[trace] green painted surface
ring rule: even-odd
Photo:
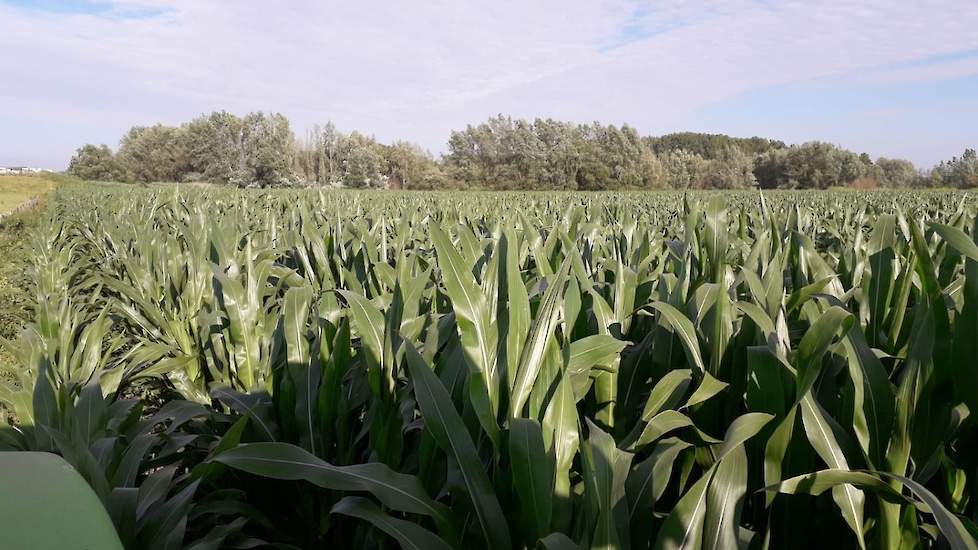
[[[0,538],[0,548],[15,550],[121,550],[122,546],[111,521],[101,502],[82,477],[58,455],[36,452],[0,452]]]

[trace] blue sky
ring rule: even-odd
[[[159,16],[166,13],[170,10],[164,6],[142,5],[135,3],[121,3],[108,0],[3,0],[1,2],[25,12],[44,13],[58,15],[86,15],[116,19],[149,18]]]
[[[356,2],[297,0],[272,5],[256,0],[219,1],[181,0],[0,0],[0,164],[28,164],[63,169],[75,148],[86,142],[116,144],[128,127],[159,122],[176,124],[213,109],[279,111],[289,116],[298,137],[315,124],[333,121],[343,130],[359,129],[385,141],[402,137],[438,153],[444,149],[448,132],[500,112],[522,117],[548,117],[581,122],[629,123],[647,135],[687,130],[773,137],[793,144],[811,140],[830,141],[870,155],[907,158],[924,168],[978,144],[978,2],[939,0],[788,1],[784,0],[535,0],[393,2],[374,0]]]
[[[792,143],[817,140],[846,144],[859,152],[870,151],[876,156],[911,158],[923,167],[952,155],[959,156],[965,146],[978,148],[978,75],[920,81],[853,84],[837,77],[824,82],[803,82],[754,90],[705,106],[690,118],[690,127],[695,130],[715,130],[741,135],[763,128],[766,133]]]
[[[112,11],[114,5],[110,2],[106,1],[70,0],[5,0],[6,3],[12,6],[30,10],[45,11],[55,13],[83,13],[101,15]]]

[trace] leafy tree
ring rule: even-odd
[[[894,188],[906,188],[918,186],[922,185],[922,177],[911,161],[900,159],[892,159],[881,157],[875,163],[880,171],[880,183],[883,187]]]
[[[722,134],[711,134],[688,132],[681,132],[656,137],[648,138],[649,145],[657,155],[664,155],[670,152],[681,150],[696,154],[708,160],[713,160],[728,155],[729,148],[736,148],[748,156],[767,152],[773,149],[781,149],[786,146],[783,142],[759,137],[743,138],[737,138]]]
[[[190,170],[190,163],[184,129],[158,125],[148,127],[133,127],[122,139],[117,158],[125,172],[127,180],[143,182],[166,181],[180,181]]]
[[[435,189],[445,187],[446,183],[440,167],[431,154],[415,144],[402,141],[398,141],[386,148],[385,152],[388,166],[388,187],[392,189]]]
[[[680,149],[667,152],[663,155],[662,160],[670,187],[676,189],[688,189],[700,187],[710,163],[698,154]]]
[[[978,155],[974,149],[966,149],[961,157],[954,157],[949,161],[942,161],[932,172],[931,181],[939,186],[947,186],[961,189],[978,187]]]
[[[293,172],[295,145],[288,121],[282,114],[251,113],[242,118],[226,112],[217,112],[199,117],[185,126],[187,148],[192,171],[201,174],[205,180],[220,183],[229,183],[241,186],[269,186],[292,185],[298,180]]]
[[[662,187],[666,180],[663,168],[651,150],[635,130],[627,126],[619,127],[596,124],[578,126],[549,119],[539,119],[529,122],[499,115],[478,126],[469,126],[463,131],[452,132],[445,161],[450,176],[468,187],[496,189],[572,189],[595,190]]]
[[[762,188],[804,188],[825,189],[836,186],[846,186],[859,179],[873,175],[874,167],[865,155],[861,156],[828,143],[820,142],[810,142],[783,149],[774,149],[756,157],[754,174]]]
[[[613,126],[603,126],[596,123],[582,128],[584,139],[596,145],[590,149],[589,163],[604,165],[597,169],[593,166],[583,174],[593,176],[599,174],[604,177],[578,177],[578,188],[591,190],[608,189],[632,189],[661,187],[664,179],[661,167],[651,150],[646,147],[636,130],[626,125],[620,128]]]
[[[578,184],[578,174],[582,167],[583,160],[582,149],[585,143],[581,131],[572,124],[551,119],[536,119],[531,127],[536,148],[532,153],[538,160],[535,164],[534,177],[538,188],[549,189],[576,189]]]
[[[185,126],[187,147],[190,167],[193,172],[200,175],[203,180],[218,183],[230,183],[235,179],[243,159],[240,145],[242,128],[242,120],[233,114],[222,111],[198,117]]]
[[[702,168],[701,187],[711,189],[747,189],[756,187],[757,181],[753,172],[753,157],[734,145],[728,145],[722,154],[710,161]]]
[[[444,177],[438,164],[431,155],[416,145],[400,141],[388,146],[378,143],[375,138],[356,132],[345,134],[341,132],[331,122],[322,127],[316,127],[307,135],[304,143],[298,147],[295,156],[295,169],[302,181],[308,185],[360,188],[438,188],[444,186]]]
[[[298,144],[283,114],[250,113],[241,117],[224,111],[202,115],[179,127],[164,126],[134,127],[124,136],[117,156],[104,146],[85,145],[72,161],[71,172],[90,178],[138,181],[206,181],[244,186],[287,186],[299,184],[337,187],[413,189],[457,188],[542,190],[692,189],[797,188],[821,189],[842,186],[906,188],[916,186],[978,187],[978,156],[972,148],[959,157],[940,163],[925,177],[907,160],[882,158],[876,160],[821,141],[786,147],[784,142],[757,137],[739,138],[726,135],[685,132],[645,138],[628,125],[576,124],[549,119],[523,120],[501,115],[450,133],[447,154],[437,159],[413,143],[398,141],[386,146],[367,134],[341,132],[331,123],[311,129]]]
[[[940,188],[945,186],[944,179],[942,172],[937,167],[933,167],[927,176],[925,180],[925,185],[932,188]]]
[[[517,135],[517,124],[511,118],[499,115],[477,126],[469,126],[463,131],[451,133],[448,146],[449,152],[445,159],[451,175],[468,186],[495,189],[513,189],[520,179],[525,187],[531,189],[535,187],[535,183],[521,177],[525,164],[526,154],[521,160],[520,153],[526,153],[516,146],[521,139]]]
[[[340,171],[340,142],[344,137],[336,128],[332,122],[328,122],[324,127],[315,126],[307,135],[305,143],[297,148],[296,157],[296,170],[301,178],[306,184],[315,185],[340,185],[339,175]]]
[[[124,177],[124,172],[108,145],[99,145],[87,144],[78,149],[70,161],[68,169],[68,173],[85,180],[110,181],[121,181]]]
[[[264,187],[273,186],[287,186],[295,184],[297,179],[293,171],[295,146],[293,135],[287,118],[277,113],[267,115],[260,113],[251,113],[244,118],[241,143],[243,163],[239,163],[237,181],[238,185],[252,185]]]
[[[347,136],[341,137],[338,142],[338,156],[339,160],[338,183],[344,187],[355,188],[376,188],[387,187],[387,168],[382,149],[373,137],[369,137],[354,131]]]
[[[481,128],[469,125],[464,131],[451,131],[448,143],[448,154],[444,159],[451,177],[465,185],[471,185],[477,182],[491,181],[490,175],[492,167],[491,162],[495,155],[485,149],[487,144],[480,143],[479,134]]]

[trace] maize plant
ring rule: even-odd
[[[977,548],[978,429],[978,206],[972,194],[947,192],[519,193],[388,193],[90,186],[59,191],[35,248],[36,320],[19,343],[21,363],[3,399],[15,414],[13,445],[60,451],[97,488],[129,547],[278,547],[635,549],[791,548]],[[170,401],[152,415],[124,391],[146,377],[166,386]],[[92,428],[86,409],[117,420]]]

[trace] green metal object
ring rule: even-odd
[[[0,452],[0,548],[14,550],[123,550],[111,520],[102,503],[86,482],[70,465],[57,455],[39,452]]]

